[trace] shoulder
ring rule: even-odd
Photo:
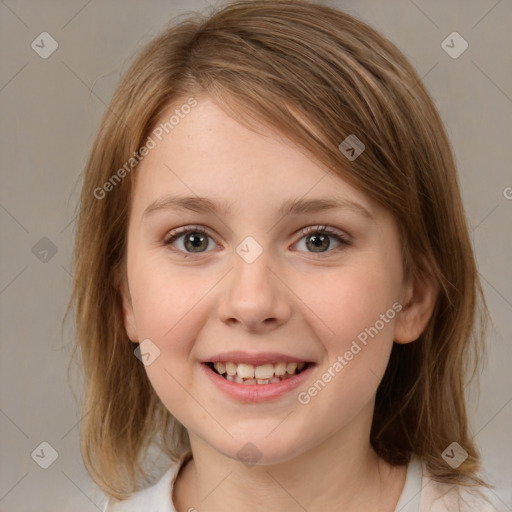
[[[154,485],[146,488],[134,493],[129,499],[120,501],[110,497],[104,507],[103,512],[139,512],[143,510],[147,512],[176,512],[172,504],[171,499],[172,486],[179,467],[179,463],[173,463]]]
[[[440,482],[436,481],[426,467],[425,463],[417,456],[413,456],[408,465],[405,484],[397,506],[395,512],[501,512],[497,504],[498,502],[491,490],[477,485],[459,485]]]
[[[436,482],[423,465],[423,470],[421,500],[420,512],[498,512],[497,502],[495,499],[491,490],[479,485],[461,485]]]

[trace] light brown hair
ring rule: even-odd
[[[370,442],[379,456],[392,464],[406,464],[413,453],[422,458],[435,479],[445,482],[486,484],[477,475],[481,460],[469,430],[464,390],[474,376],[484,348],[486,307],[474,260],[451,149],[438,113],[419,77],[402,53],[388,40],[366,24],[338,10],[305,1],[237,1],[205,17],[198,14],[169,27],[144,47],[123,77],[104,116],[85,167],[74,253],[74,287],[70,304],[74,307],[77,339],[72,358],[79,348],[84,376],[83,420],[81,427],[81,449],[87,471],[104,492],[121,500],[151,480],[142,463],[145,452],[154,443],[174,461],[190,449],[186,429],[174,419],[155,393],[124,329],[118,277],[124,275],[127,230],[135,166],[99,200],[96,193],[144,144],[165,111],[193,96],[209,95],[233,117],[250,127],[255,119],[278,129],[314,158],[391,211],[400,230],[405,276],[419,279],[431,274],[439,286],[438,299],[428,326],[418,340],[405,344],[394,343],[389,364],[377,392]],[[359,158],[350,162],[337,147],[349,134],[355,134],[366,146]],[[455,440],[470,456],[455,470],[440,455]]]

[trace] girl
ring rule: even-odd
[[[469,431],[463,390],[481,355],[486,310],[469,239],[453,158],[439,115],[415,71],[396,47],[370,27],[342,12],[302,0],[235,2],[204,19],[192,17],[162,33],[144,48],[120,83],[99,130],[85,170],[75,254],[74,302],[80,352],[86,380],[81,445],[87,471],[109,498],[104,511],[379,511],[492,511],[488,485],[478,476],[480,457]],[[147,464],[148,448],[155,447],[172,462],[152,487]]]

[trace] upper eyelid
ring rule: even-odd
[[[174,241],[191,232],[197,232],[204,233],[214,241],[218,246],[219,244],[216,238],[209,229],[202,226],[196,226],[193,225],[189,226],[185,226],[174,229],[166,233],[162,242],[166,245],[171,245],[171,241],[175,242]],[[194,253],[186,253],[192,255]]]

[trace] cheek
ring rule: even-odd
[[[191,274],[178,266],[171,264],[162,256],[147,259],[139,264],[134,258],[131,280],[133,303],[139,334],[147,338],[158,340],[162,344],[167,345],[179,340],[185,341],[183,337],[189,338],[193,337],[194,325],[198,325],[197,316],[203,307],[202,301],[214,284],[214,276],[208,275],[201,276],[198,272]],[[196,318],[196,322],[191,322],[192,318]]]
[[[386,312],[391,308],[399,295],[399,280],[394,278],[390,271],[383,268],[373,261],[372,265],[362,265],[358,267],[346,267],[333,272],[320,282],[312,280],[301,292],[301,296],[308,297],[307,305],[324,325],[322,332],[326,333],[325,345],[328,351],[337,351],[347,349],[352,341],[362,332],[378,323],[377,328],[384,338],[392,336],[392,330],[395,314],[393,309],[386,317]],[[384,314],[384,320],[380,319]]]
[[[149,338],[159,347],[160,354],[151,365],[144,367],[153,388],[166,408],[182,423],[187,424],[195,421],[199,422],[207,420],[202,416],[204,412],[191,397],[188,391],[192,389],[195,375],[191,368],[191,357],[196,339],[206,316],[206,300],[202,300],[212,285],[208,279],[189,279],[182,273],[175,272],[166,275],[153,271],[149,265],[145,270],[138,273],[135,279],[137,283],[134,295],[134,309],[136,314],[138,329],[143,338]]]
[[[193,388],[193,380],[191,376],[190,368],[184,368],[182,364],[178,359],[174,364],[166,353],[162,352],[161,357],[155,361],[152,365],[145,368],[147,375],[152,387],[162,403],[165,407],[180,423],[188,427],[196,425],[207,425],[211,423],[211,418],[208,413],[210,406],[205,408],[201,406],[200,396]],[[179,358],[179,355],[173,353],[173,358]]]
[[[175,269],[172,273],[168,270],[170,266],[157,261],[147,262],[143,265],[135,266],[135,259],[130,283],[139,339],[150,339],[159,349],[159,356],[149,365],[145,369],[153,388],[164,404],[178,418],[187,415],[187,410],[191,408],[191,404],[187,402],[186,390],[192,386],[194,374],[190,370],[191,356],[198,334],[207,316],[206,306],[208,291],[213,287],[212,277],[203,279],[196,275],[193,279]]]
[[[390,268],[375,264],[370,270],[355,271],[346,275],[339,287],[340,291],[330,307],[330,316],[333,320],[333,329],[336,334],[326,344],[330,367],[335,360],[340,363],[336,368],[338,377],[332,391],[338,398],[333,395],[333,400],[339,400],[341,396],[345,404],[365,402],[371,399],[374,395],[387,366],[393,343],[393,335],[397,312],[400,281],[398,274],[394,275],[390,272]]]
[[[310,286],[302,292],[312,300],[307,304],[315,314],[318,334],[323,333],[320,337],[325,356],[319,369],[320,382],[316,385],[316,389],[306,390],[305,402],[309,399],[319,415],[329,414],[333,407],[344,410],[348,416],[355,413],[373,398],[387,366],[393,343],[393,335],[397,312],[393,307],[399,294],[400,274],[392,271],[384,260],[364,261],[361,265],[341,268],[320,283],[324,286]],[[317,388],[323,398],[316,399]]]

